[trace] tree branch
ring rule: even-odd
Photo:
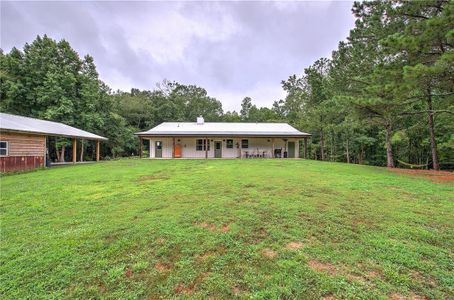
[[[431,112],[434,113],[445,113],[454,114],[454,111],[444,110],[434,110],[432,111],[426,110],[422,111],[410,112],[405,112],[399,113],[396,115],[402,116],[409,115],[413,115],[427,113]]]

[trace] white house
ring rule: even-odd
[[[215,122],[204,122],[203,117],[199,117],[196,122],[165,122],[147,131],[136,133],[139,137],[141,147],[140,154],[142,155],[143,140],[149,140],[149,158],[288,158],[298,158],[300,151],[300,141],[304,140],[304,157],[307,157],[307,138],[312,135],[298,130],[286,123],[237,123]]]

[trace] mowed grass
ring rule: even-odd
[[[136,299],[183,298],[345,299],[424,298],[443,299],[454,298],[454,185],[450,183],[437,183],[422,178],[392,173],[383,168],[299,160],[122,160],[95,164],[56,168],[1,177],[1,222],[0,299],[79,298]]]

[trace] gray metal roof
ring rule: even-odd
[[[107,140],[107,138],[61,123],[15,115],[4,113],[0,113],[0,130],[38,134],[54,136],[70,137],[87,139],[94,140]]]
[[[273,137],[271,136],[286,137],[304,137],[311,136],[311,134],[298,131],[298,130],[286,123],[252,123],[206,122],[202,124],[198,124],[195,122],[165,122],[147,131],[135,133],[136,135],[143,136],[264,136]]]

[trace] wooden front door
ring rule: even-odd
[[[295,142],[288,142],[288,158],[295,158]]]
[[[215,148],[214,155],[215,158],[222,158],[222,142],[220,141],[215,141],[214,144]]]
[[[156,141],[155,144],[155,157],[158,158],[162,158],[162,141]]]
[[[181,156],[181,144],[175,144],[174,157],[176,158],[180,158]]]

